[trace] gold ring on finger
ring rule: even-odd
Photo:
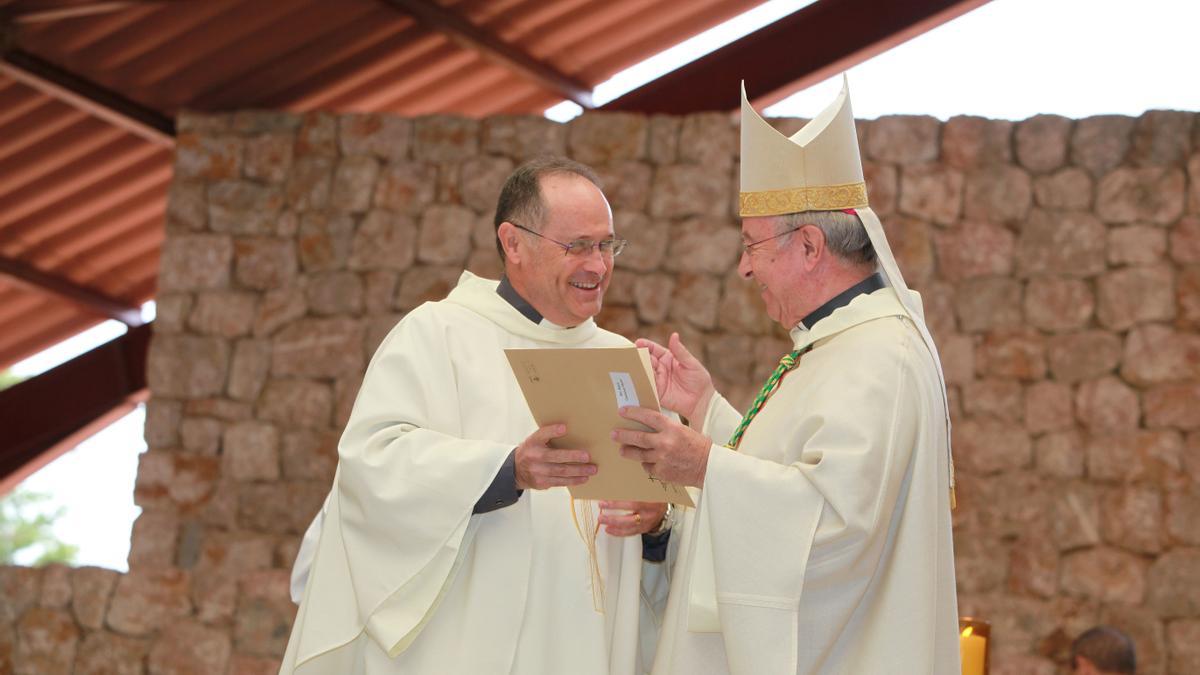
[[[635,520],[635,523],[640,527],[642,523],[642,519],[640,513],[636,512],[635,512],[634,516]]]

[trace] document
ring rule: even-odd
[[[621,417],[617,412],[621,407],[638,406],[660,411],[648,350],[631,347],[621,348],[560,349],[510,349],[504,350],[532,414],[539,426],[560,423],[566,425],[567,434],[551,442],[553,447],[588,450],[598,470],[585,484],[569,488],[572,495],[579,499],[669,502],[685,506],[695,506],[683,486],[650,477],[638,462],[621,457],[618,443],[610,438],[613,428],[650,430],[643,425]]]

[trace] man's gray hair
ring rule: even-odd
[[[839,211],[807,211],[783,215],[776,219],[776,234],[796,229],[805,224],[812,224],[819,228],[824,234],[827,246],[832,253],[845,262],[858,265],[875,264],[876,254],[865,228],[859,216]]]
[[[1097,626],[1086,631],[1075,640],[1071,647],[1071,661],[1073,667],[1077,656],[1082,656],[1103,672],[1133,675],[1136,671],[1136,658],[1134,642],[1128,635],[1118,629],[1108,626]]]
[[[546,206],[541,192],[540,181],[545,176],[560,174],[573,174],[581,177],[601,188],[599,179],[590,167],[562,156],[547,155],[535,158],[518,167],[506,180],[500,192],[494,218],[494,227],[497,231],[496,245],[501,259],[505,260],[505,254],[498,235],[498,227],[505,221],[516,223],[539,231],[546,215]]]

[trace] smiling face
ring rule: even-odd
[[[562,247],[550,241],[519,230],[510,223],[503,223],[498,232],[506,253],[506,273],[515,290],[549,321],[561,326],[575,326],[596,315],[601,309],[604,294],[611,280],[613,258],[594,249],[586,255],[567,255]],[[602,192],[588,180],[573,173],[555,173],[541,177],[539,185],[545,213],[542,223],[521,223],[549,239],[565,243],[580,239],[599,241],[614,237],[611,210]]]
[[[789,331],[812,309],[806,299],[810,294],[805,292],[806,284],[804,245],[804,231],[797,231],[784,236],[770,239],[780,233],[775,222],[778,217],[749,217],[743,219],[742,228],[743,244],[752,244],[751,248],[743,251],[738,267],[739,274],[758,284],[769,317]]]

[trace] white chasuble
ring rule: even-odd
[[[927,347],[890,287],[858,297],[807,329],[792,331],[796,349],[807,350],[747,428],[737,451],[722,447],[742,418],[725,400],[715,395],[704,422],[704,432],[715,441],[697,506],[677,527],[671,590],[653,671],[656,675],[700,675],[713,672],[743,675],[815,674],[958,673],[957,615],[951,534],[947,427],[939,375]]]
[[[605,604],[597,611],[587,548],[576,529],[567,489],[526,490],[516,503],[481,515],[471,511],[511,451],[536,428],[502,350],[506,348],[629,346],[628,340],[598,328],[592,320],[570,330],[531,322],[496,293],[497,283],[465,273],[447,299],[417,307],[392,330],[371,360],[339,448],[339,463],[304,594],[283,662],[281,673],[348,675],[387,673],[632,675],[643,671],[637,653],[641,538],[612,538],[601,531],[595,541]]]

